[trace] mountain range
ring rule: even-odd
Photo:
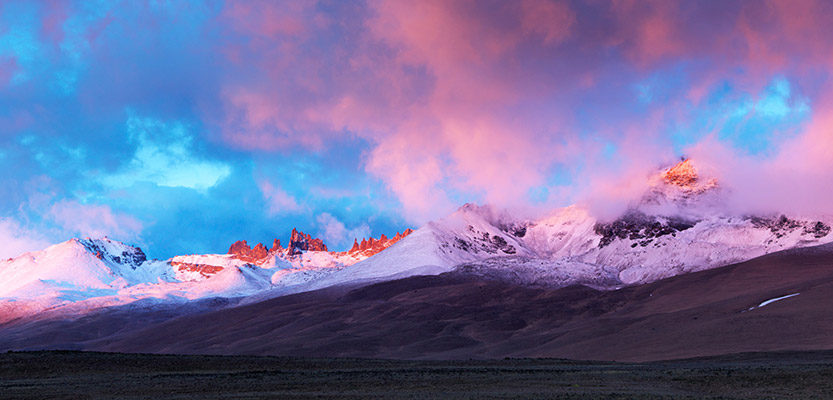
[[[165,260],[148,260],[142,249],[107,238],[75,239],[0,262],[0,350],[62,348],[109,351],[426,358],[550,357],[645,360],[763,350],[832,348],[828,333],[833,326],[823,299],[833,276],[831,216],[743,215],[725,210],[726,198],[732,192],[715,177],[703,176],[689,159],[648,176],[646,193],[615,218],[601,218],[580,204],[558,209],[532,220],[492,206],[465,204],[452,214],[414,230],[355,241],[350,251],[331,252],[322,240],[293,229],[285,248],[278,238],[269,246],[236,241],[226,254],[181,255]],[[787,334],[767,337],[772,326]]]

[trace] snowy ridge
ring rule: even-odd
[[[147,260],[143,250],[108,239],[74,239],[0,263],[0,322],[49,310],[80,312],[88,309],[131,303],[181,302],[215,297],[228,298],[248,297],[244,302],[339,285],[350,285],[452,271],[537,287],[557,287],[580,284],[608,290],[747,260],[776,251],[833,242],[831,217],[802,218],[781,215],[761,216],[732,215],[721,210],[722,199],[727,190],[714,179],[702,178],[688,159],[651,177],[647,193],[624,214],[613,220],[599,221],[586,209],[576,205],[559,209],[537,220],[518,219],[495,207],[466,204],[450,215],[385,243],[370,251],[328,252],[319,238],[311,248],[281,247],[278,240],[268,251],[262,244],[251,250],[243,241],[245,253],[185,255],[165,260]],[[257,258],[246,252],[257,252]]]
[[[508,258],[501,260],[479,260],[462,266],[459,270],[489,276],[514,276],[517,281],[556,286],[579,283],[599,287],[616,287],[653,281],[685,273],[727,265],[785,249],[823,244],[832,241],[831,228],[833,219],[828,216],[814,219],[779,216],[739,216],[724,212],[721,208],[727,189],[720,186],[716,179],[701,177],[691,161],[685,160],[650,178],[648,192],[623,215],[612,221],[598,221],[586,210],[577,206],[563,208],[538,221],[527,221],[525,234],[517,240],[536,256],[529,258]],[[511,273],[494,271],[507,268]]]
[[[13,259],[0,261],[0,275],[4,278],[0,283],[0,323],[22,316],[46,312],[83,313],[87,310],[131,303],[144,299],[150,305],[160,302],[178,302],[217,297],[230,298],[241,297],[303,283],[319,278],[330,271],[343,268],[366,258],[364,254],[343,252],[337,253],[325,251],[277,252],[255,263],[246,261],[230,254],[184,255],[165,260],[148,260],[141,249],[106,238],[98,239],[74,239],[51,246],[43,250],[24,254]]]
[[[165,271],[153,263],[146,263],[145,255],[140,249],[105,238],[101,239],[75,239],[55,245],[41,251],[31,252],[10,260],[0,263],[0,273],[4,278],[0,286],[0,297],[34,297],[45,294],[44,290],[50,286],[83,289],[108,289],[119,288],[146,282],[155,282],[158,278],[166,276]]]
[[[648,192],[623,215],[612,221],[599,221],[586,209],[576,206],[562,208],[539,220],[513,220],[511,216],[488,206],[465,205],[448,217],[427,224],[397,245],[377,256],[330,275],[297,290],[325,287],[335,284],[390,279],[418,274],[432,274],[455,270],[535,286],[561,286],[583,284],[601,288],[612,288],[653,281],[685,273],[727,265],[785,249],[823,244],[832,241],[830,216],[813,219],[779,216],[738,216],[722,212],[720,205],[727,191],[713,178],[702,178],[689,159],[650,177]]]
[[[428,223],[384,251],[368,259],[346,268],[341,268],[316,281],[311,281],[292,289],[294,291],[316,289],[344,283],[357,283],[399,278],[416,275],[436,274],[450,271],[457,264],[499,256],[530,256],[534,254],[519,242],[518,238],[500,229],[495,223],[500,224],[503,220],[495,218],[496,212],[490,207],[467,204],[445,218]]]

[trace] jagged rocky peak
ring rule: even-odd
[[[251,249],[246,240],[240,240],[235,242],[231,245],[229,249],[228,254],[237,254],[248,253]]]
[[[313,238],[308,234],[299,231],[295,228],[293,228],[288,246],[287,248],[290,255],[297,254],[301,251],[328,251],[327,247],[320,238]]]
[[[636,207],[641,208],[646,207],[667,206],[688,208],[692,210],[691,206],[698,208],[719,207],[721,202],[715,196],[719,197],[722,192],[721,188],[718,184],[717,178],[708,176],[698,169],[696,162],[684,157],[679,163],[661,170],[648,179],[648,189]],[[648,213],[658,212],[658,210],[652,210]],[[670,212],[666,210],[662,212]]]
[[[671,184],[679,186],[688,187],[697,183],[699,177],[698,172],[694,165],[690,159],[685,159],[673,166],[664,170],[662,176],[665,182]]]
[[[717,187],[717,179],[713,177],[711,178],[704,178],[700,173],[692,160],[688,158],[683,158],[679,163],[666,169],[661,172],[660,177],[664,183],[677,187],[686,191],[694,191],[701,192],[712,188]]]
[[[407,229],[400,233],[398,231],[394,237],[390,238],[383,234],[377,239],[372,237],[368,239],[363,238],[361,242],[355,239],[352,247],[349,251],[349,253],[362,253],[368,256],[375,254],[389,247],[400,240],[409,235],[414,231],[411,229]]]
[[[270,250],[270,252],[276,252],[283,249],[283,248],[279,239],[278,240],[277,238],[273,240],[273,244]]]
[[[298,254],[302,251],[327,251],[327,248],[321,239],[311,237],[311,235],[301,232],[293,228],[288,246],[284,249],[280,240],[276,239],[273,240],[271,248],[267,248],[264,244],[260,243],[253,247],[249,246],[246,240],[241,240],[233,243],[229,249],[228,253],[242,260],[256,263],[264,260],[274,254],[286,250],[288,256]]]
[[[229,250],[228,254],[232,254],[243,261],[256,262],[262,260],[268,257],[270,252],[262,243],[259,243],[252,249],[245,240],[241,240],[232,244]]]

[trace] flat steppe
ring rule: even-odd
[[[644,363],[587,362],[555,359],[523,359],[452,361],[420,361],[361,359],[233,356],[159,355],[57,351],[13,352],[0,354],[0,399],[36,399],[55,398],[78,399],[243,399],[274,398],[287,399],[310,398],[322,399],[413,398],[484,399],[531,398],[578,399],[685,399],[698,398],[731,399],[792,399],[833,398],[833,351],[803,352],[748,353],[715,357]]]

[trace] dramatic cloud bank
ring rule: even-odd
[[[424,1],[162,2],[4,2],[0,7],[0,184],[9,192],[0,202],[4,233],[15,238],[56,241],[87,232],[147,243],[154,257],[197,251],[222,251],[233,240],[267,241],[293,227],[325,235],[337,247],[349,246],[354,235],[389,233],[436,218],[471,200],[538,212],[578,201],[606,213],[614,212],[643,190],[645,175],[686,155],[718,174],[733,190],[732,208],[740,212],[780,211],[812,214],[833,212],[825,196],[833,192],[833,42],[829,41],[833,4],[826,1],[530,1]],[[3,249],[0,255],[31,247],[15,244]]]

